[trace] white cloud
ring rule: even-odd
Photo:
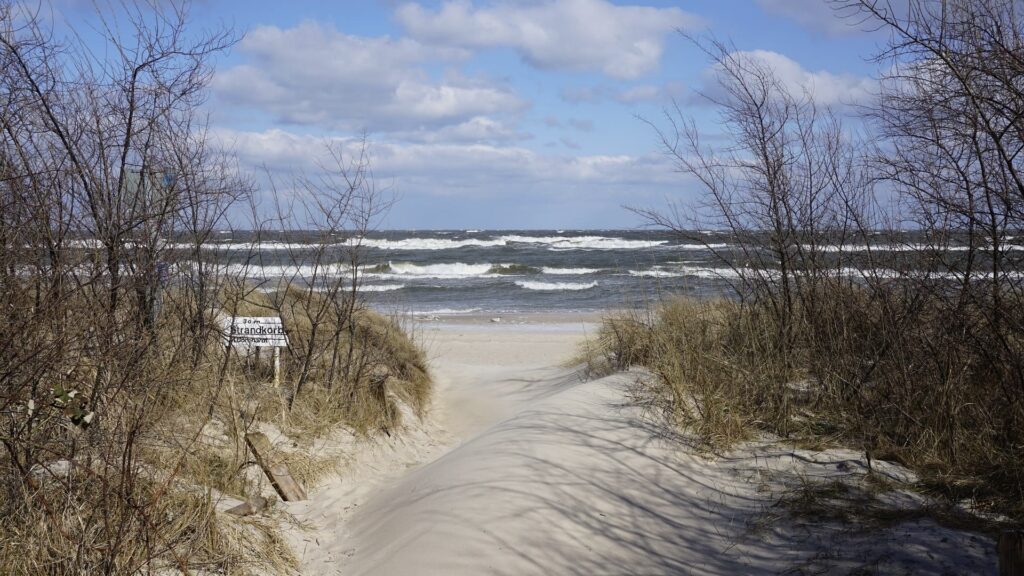
[[[841,106],[862,103],[870,99],[878,91],[878,82],[868,77],[846,74],[837,74],[823,70],[811,72],[807,70],[791,58],[773,51],[761,50],[732,52],[731,57],[768,69],[785,89],[794,96],[808,95],[818,104],[834,106]],[[720,72],[714,66],[705,72],[705,93],[714,98],[721,95]]]
[[[658,8],[638,6],[619,6],[604,0],[570,0],[534,2],[500,2],[489,7],[476,7],[468,0],[451,0],[443,3],[439,10],[433,11],[418,4],[403,4],[395,14],[411,37],[428,44],[470,49],[509,47],[515,50],[530,64],[543,69],[574,70],[598,70],[616,79],[635,78],[655,69],[662,55],[665,36],[680,28],[691,28],[701,24],[700,19],[677,8]]]
[[[504,122],[483,116],[477,116],[459,124],[442,127],[438,129],[426,131],[402,132],[395,132],[390,135],[395,139],[419,142],[494,143],[510,142],[529,139],[534,136],[530,133],[515,129]]]
[[[394,194],[398,201],[388,216],[387,225],[400,228],[517,226],[526,228],[599,227],[632,225],[634,220],[622,205],[661,206],[669,195],[686,194],[697,188],[684,176],[679,175],[664,155],[655,153],[640,155],[576,155],[555,153],[556,148],[571,153],[559,142],[551,152],[543,153],[522,147],[482,144],[373,142],[369,151],[374,176],[386,195]],[[315,174],[318,162],[325,162],[328,142],[351,156],[358,152],[358,138],[321,138],[274,129],[261,132],[244,132],[221,129],[214,136],[235,150],[243,170],[255,170],[257,179],[263,166],[277,176],[278,191],[289,194],[289,176],[296,172]],[[266,198],[263,207],[272,206]]]
[[[640,156],[616,155],[563,156],[542,154],[523,147],[460,143],[417,143],[377,142],[372,144],[371,153],[374,172],[379,178],[400,178],[404,188],[413,188],[428,194],[450,193],[452,186],[473,195],[500,192],[522,193],[522,183],[551,184],[556,188],[568,185],[647,184],[678,182],[678,175],[665,157],[659,154]],[[255,170],[265,165],[272,172],[314,170],[326,157],[326,145],[331,142],[354,154],[359,143],[358,139],[345,137],[323,138],[293,133],[278,129],[256,132],[221,129],[214,135],[220,142],[235,151],[243,165]]]
[[[229,104],[253,106],[269,113],[279,122],[348,130],[367,129],[377,131],[462,124],[480,116],[520,110],[528,105],[506,88],[453,74],[439,81],[431,79],[420,67],[431,61],[457,61],[469,56],[466,51],[456,48],[427,46],[410,39],[370,38],[347,35],[316,23],[306,23],[289,29],[266,26],[257,28],[246,36],[238,49],[247,62],[216,74],[214,85],[215,92]]]

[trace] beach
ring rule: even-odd
[[[993,541],[975,533],[946,527],[921,512],[929,503],[919,495],[897,489],[884,495],[885,505],[904,513],[906,520],[858,531],[822,518],[789,517],[780,504],[799,482],[844,478],[856,483],[866,470],[862,455],[849,450],[808,451],[767,441],[749,442],[726,454],[707,454],[691,446],[684,435],[636,402],[630,389],[643,372],[626,372],[588,381],[570,361],[583,340],[596,334],[596,315],[560,314],[508,317],[477,314],[416,323],[413,333],[427,350],[437,387],[433,406],[423,421],[410,417],[398,437],[361,443],[339,474],[311,490],[309,501],[283,504],[306,529],[290,532],[304,574],[773,574],[793,569],[856,569],[869,565],[880,573],[991,573],[995,571]],[[876,470],[897,482],[911,474],[898,466],[875,463]]]

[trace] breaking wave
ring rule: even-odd
[[[542,291],[574,291],[591,289],[599,285],[596,281],[588,283],[567,283],[557,282],[553,283],[524,281],[516,281],[515,284],[523,289]]]
[[[387,239],[364,239],[361,246],[386,250],[443,250],[470,247],[488,247],[511,246],[518,244],[534,244],[544,246],[553,250],[609,250],[651,248],[668,244],[668,240],[634,240],[614,237],[594,236],[544,236],[505,235],[490,239],[469,238],[461,239],[435,238],[410,238],[397,240]],[[704,247],[699,245],[694,245],[695,249]],[[685,245],[677,248],[686,249]]]

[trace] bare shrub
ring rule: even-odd
[[[734,144],[713,149],[703,146],[695,126],[675,110],[667,116],[670,129],[659,132],[668,153],[703,185],[705,201],[692,212],[677,207],[672,213],[644,212],[652,221],[701,242],[703,237],[686,232],[698,227],[730,231],[732,249],[711,248],[734,273],[738,297],[723,316],[708,315],[719,304],[673,304],[661,309],[646,342],[621,349],[663,350],[644,359],[659,376],[660,387],[676,406],[684,389],[705,438],[735,439],[737,426],[762,428],[787,436],[838,441],[860,447],[868,457],[896,459],[921,471],[927,484],[952,497],[971,497],[1017,511],[1024,509],[1024,469],[1020,460],[1024,348],[1021,255],[1009,242],[1023,229],[1019,153],[1024,147],[1021,51],[1024,29],[1012,1],[912,2],[904,15],[883,2],[838,2],[845,10],[890,31],[892,40],[880,57],[888,69],[878,103],[863,110],[876,144],[860,144],[833,112],[815,105],[812,94],[793,94],[766,65],[717,41],[702,45],[718,72],[719,88],[710,95]],[[891,207],[874,199],[880,182],[884,194],[896,199]],[[704,357],[687,354],[693,342],[704,342]]]
[[[283,315],[298,349],[285,377],[295,421],[287,431],[296,437],[325,431],[301,426],[333,411],[338,417],[320,419],[371,431],[396,425],[395,397],[421,410],[427,401],[430,383],[420,351],[392,324],[360,307],[355,271],[326,287],[313,282],[269,287],[253,285],[249,263],[237,266],[209,244],[215,231],[229,228],[228,211],[253,200],[253,182],[237,174],[231,158],[212,146],[197,111],[210,78],[212,59],[236,40],[230,31],[190,35],[187,3],[115,3],[98,11],[92,46],[71,33],[66,40],[18,3],[0,4],[0,337],[0,514],[0,572],[16,574],[114,574],[150,572],[293,573],[297,561],[281,540],[273,517],[239,519],[222,516],[217,506],[226,495],[241,498],[263,490],[265,481],[249,467],[243,435],[255,425],[280,419],[281,398],[253,362],[224,345],[224,321],[234,315]],[[361,239],[378,211],[367,189],[368,164],[363,156],[353,168],[337,157],[345,183],[326,179],[308,190],[318,203],[309,218],[323,234],[313,266],[324,268],[332,261],[336,233]],[[311,482],[336,463],[297,451],[291,456],[298,479]],[[386,366],[389,395],[369,390],[369,367]],[[347,243],[348,263],[358,263],[358,242]],[[260,256],[258,232],[252,257]],[[332,385],[340,389],[323,402]]]

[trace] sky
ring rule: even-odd
[[[842,108],[867,96],[877,67],[870,60],[882,39],[839,18],[824,0],[698,0],[671,2],[588,0],[443,0],[439,2],[353,0],[344,2],[201,0],[191,8],[194,29],[230,26],[243,36],[230,52],[219,57],[206,105],[213,136],[237,154],[242,169],[283,175],[315,171],[329,143],[347,145],[366,135],[376,185],[397,200],[378,226],[402,229],[526,229],[631,228],[644,222],[626,207],[659,209],[698,198],[702,190],[661,151],[655,127],[667,127],[662,112],[674,102],[709,136],[721,135],[715,110],[697,95],[714,80],[707,57],[682,34],[720,39],[768,63],[788,84],[811,91],[817,101]]]

